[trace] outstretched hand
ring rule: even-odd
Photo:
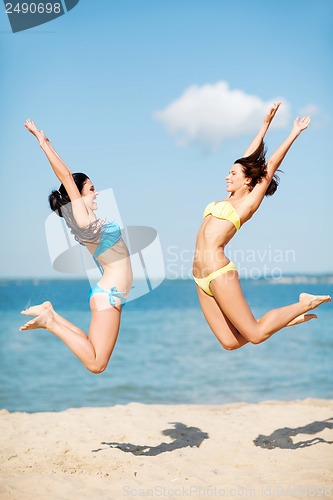
[[[48,140],[46,136],[45,135],[43,130],[38,130],[35,124],[32,120],[29,119],[28,118],[24,124],[24,125],[28,131],[32,133],[37,139],[40,143],[44,140]]]
[[[294,120],[293,127],[294,130],[298,133],[299,133],[306,129],[310,123],[311,119],[310,116],[306,116],[301,119],[298,117]]]
[[[281,104],[281,102],[276,102],[278,103],[274,103],[272,107],[270,109],[265,117],[264,122],[270,124],[274,117],[278,109]]]

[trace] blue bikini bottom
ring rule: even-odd
[[[109,303],[113,306],[118,305],[118,303],[115,299],[116,296],[120,301],[123,307],[125,305],[127,298],[122,296],[126,294],[126,292],[124,292],[118,291],[116,287],[112,287],[110,290],[106,290],[102,288],[98,285],[96,284],[91,290],[89,294],[89,300],[94,294],[99,293],[105,293],[108,295]]]

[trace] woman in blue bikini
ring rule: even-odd
[[[105,370],[114,348],[119,331],[122,306],[132,286],[132,272],[128,250],[122,238],[119,226],[113,222],[107,222],[97,218],[94,212],[97,208],[96,200],[97,192],[91,181],[84,173],[72,173],[55,151],[43,131],[37,129],[34,123],[28,119],[24,125],[37,139],[48,159],[56,176],[61,183],[59,190],[51,193],[49,200],[51,208],[64,218],[75,237],[81,244],[85,245],[102,271],[102,276],[99,282],[90,292],[91,321],[88,334],[58,314],[53,308],[50,302],[30,307],[21,313],[35,317],[19,329],[23,331],[40,328],[47,329],[61,339],[71,350],[91,373],[100,373]]]
[[[281,103],[275,103],[269,111],[260,130],[242,157],[235,162],[226,178],[229,197],[223,201],[209,203],[204,213],[204,219],[197,236],[195,256],[193,266],[193,274],[201,307],[208,324],[223,347],[228,350],[237,349],[249,342],[256,344],[261,343],[283,328],[304,322],[317,317],[315,314],[304,314],[323,303],[332,301],[329,296],[316,296],[305,293],[300,294],[299,302],[267,312],[261,319],[255,319],[243,295],[236,266],[225,255],[224,248],[243,224],[249,220],[259,207],[265,195],[272,195],[277,189],[277,178],[275,174],[293,143],[310,122],[310,117],[296,118],[289,136],[266,162],[263,139]]]

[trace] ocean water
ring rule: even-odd
[[[19,332],[18,327],[26,321],[18,312],[30,305],[49,299],[59,313],[87,331],[90,315],[87,298],[89,287],[86,281],[2,280],[0,284],[0,343],[0,407],[13,411],[58,411],[72,407],[95,406],[109,406],[131,402],[166,404],[220,404],[234,402],[257,402],[265,400],[284,400],[333,397],[333,304],[324,304],[317,311],[318,319],[296,327],[284,329],[260,345],[247,345],[236,351],[224,351],[204,320],[199,306],[194,283],[190,280],[167,280],[150,294],[127,304],[123,312],[120,334],[112,357],[106,371],[98,376],[87,371],[63,343],[49,332],[42,330]],[[246,297],[256,317],[260,317],[267,311],[296,301],[300,292],[333,294],[333,284],[271,284],[265,281],[243,281],[242,285]]]

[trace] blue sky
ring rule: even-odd
[[[264,201],[258,213],[238,233],[229,248],[229,254],[248,275],[273,271],[317,273],[333,272],[332,256],[333,234],[330,216],[333,212],[331,149],[333,133],[332,70],[333,48],[332,25],[333,3],[328,0],[277,1],[171,0],[149,1],[81,0],[74,9],[60,18],[36,28],[13,34],[2,4],[0,9],[1,79],[1,198],[4,205],[0,271],[1,277],[61,277],[52,268],[47,249],[44,224],[49,212],[47,196],[58,184],[41,150],[22,125],[29,116],[45,131],[60,154],[72,170],[86,172],[99,190],[113,188],[124,224],[151,226],[158,231],[163,250],[167,274],[171,277],[189,277],[196,234],[206,203],[226,198],[224,177],[235,159],[243,153],[257,125],[256,119],[247,130],[236,129],[230,138],[221,136],[215,147],[203,139],[200,132],[191,140],[171,133],[157,115],[183,96],[193,85],[198,89],[224,82],[230,92],[237,90],[246,98],[254,96],[261,106],[280,96],[283,101],[285,121],[280,128],[272,129],[267,136],[268,153],[272,152],[288,133],[294,117],[310,108],[313,112],[312,124],[293,147],[283,165],[280,186],[275,196]]]

